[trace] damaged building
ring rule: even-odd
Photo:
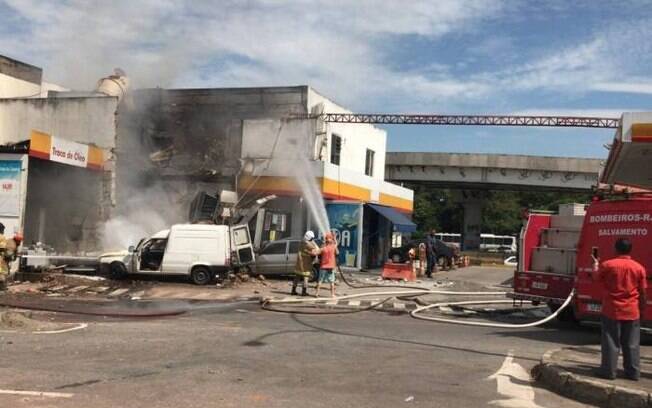
[[[96,92],[71,92],[51,84],[36,87],[42,75],[38,68],[7,59],[0,66],[0,141],[2,148],[0,167],[5,199],[0,204],[0,220],[13,232],[24,232],[25,243],[44,242],[61,252],[79,252],[126,247],[144,236],[177,223],[192,220],[191,205],[202,191],[215,198],[221,190],[237,190],[243,207],[264,196],[276,195],[250,222],[256,245],[289,237],[300,237],[307,228],[319,229],[311,203],[325,200],[327,216],[341,243],[341,264],[361,269],[381,265],[394,238],[415,229],[407,217],[412,211],[413,191],[384,181],[386,132],[369,124],[324,123],[311,113],[347,111],[307,86],[281,87],[194,89],[144,89],[127,92],[119,85],[117,98]],[[316,194],[307,194],[299,176],[308,175]],[[19,84],[11,93],[5,83]]]
[[[22,232],[26,244],[41,242],[54,246],[59,252],[83,252],[95,250],[99,247],[101,224],[109,217],[112,203],[110,166],[104,164],[110,159],[115,140],[115,116],[118,99],[102,96],[61,99],[42,97],[53,91],[66,91],[61,87],[43,82],[41,69],[0,55],[0,166],[1,189],[0,194],[0,220],[6,227],[6,236]]]
[[[242,206],[271,193],[278,197],[261,209],[251,225],[257,247],[264,242],[303,235],[307,228],[318,229],[306,193],[302,189],[300,176],[305,173],[315,180],[318,198],[327,202],[326,209],[331,226],[341,238],[341,263],[351,267],[376,267],[382,264],[395,236],[413,231],[414,226],[405,215],[412,212],[413,191],[384,181],[386,134],[384,130],[365,124],[328,124],[306,115],[321,112],[347,112],[308,86],[279,87],[216,89],[159,89],[135,91],[131,94],[132,106],[122,105],[119,112],[116,153],[117,186],[116,191],[118,213],[127,215],[145,206],[168,223],[186,221],[191,202],[200,191],[215,193],[221,189],[238,190]]]

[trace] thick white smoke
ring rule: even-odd
[[[293,173],[302,192],[303,197],[308,206],[311,216],[318,228],[320,233],[324,234],[330,230],[330,226],[323,198],[322,193],[317,183],[317,179],[309,160],[303,155],[297,154],[297,162],[299,169]]]

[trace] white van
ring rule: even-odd
[[[248,225],[229,226],[224,225],[190,224],[177,224],[140,241],[137,246],[118,253],[105,254],[100,257],[100,266],[109,271],[112,277],[121,278],[129,274],[172,275],[189,275],[193,283],[200,285],[206,284],[216,277],[224,278],[230,270],[253,264],[255,260]]]

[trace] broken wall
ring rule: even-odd
[[[234,190],[240,169],[243,121],[249,119],[278,118],[307,112],[307,86],[291,87],[165,90],[161,89],[139,90],[132,92],[132,102],[121,108],[118,117],[118,128],[116,174],[116,213],[131,219],[136,214],[140,220],[139,233],[152,233],[170,224],[187,221],[190,203],[199,190],[213,194],[222,189]]]

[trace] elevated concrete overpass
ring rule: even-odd
[[[438,188],[448,188],[457,190],[456,199],[464,209],[463,235],[463,249],[477,249],[480,244],[480,232],[490,232],[482,230],[482,212],[488,190],[511,190],[577,192],[587,192],[598,184],[598,177],[601,167],[601,160],[595,159],[548,157],[515,155],[410,152],[387,152],[385,179],[397,183],[423,184]]]
[[[415,152],[388,152],[386,156],[386,165],[385,178],[389,181],[397,183],[412,183],[433,185],[433,187],[475,190],[513,190],[564,191],[587,192],[598,183],[598,176],[601,166],[601,160],[597,159],[550,157],[517,155]]]

